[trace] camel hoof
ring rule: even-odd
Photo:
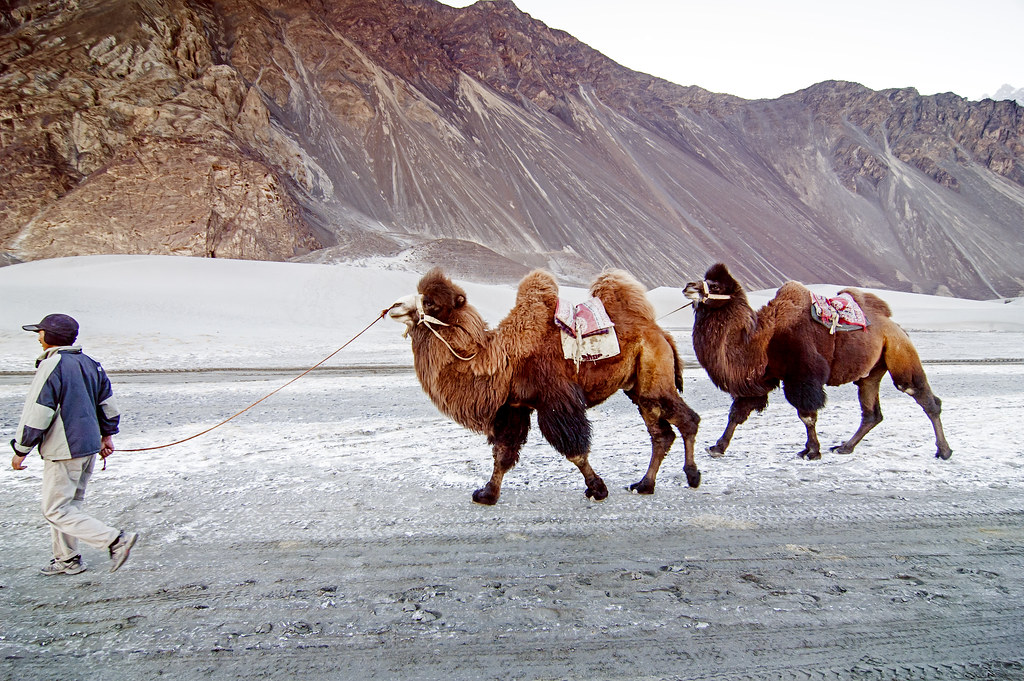
[[[500,494],[492,492],[488,486],[478,489],[473,493],[472,498],[473,502],[483,505],[493,505],[497,503]]]
[[[653,495],[655,490],[655,484],[653,483],[647,484],[644,479],[631,485],[628,489],[633,492],[643,495]]]
[[[844,455],[848,455],[853,453],[854,449],[853,447],[849,447],[845,444],[841,444],[833,447],[829,450],[837,454]]]
[[[585,493],[586,497],[597,501],[602,501],[608,497],[608,490],[604,482],[599,478],[591,484],[589,484]]]
[[[724,448],[720,448],[717,444],[707,448],[707,450],[710,456],[714,458],[720,458],[724,456],[725,452]]]
[[[701,472],[695,467],[692,468],[684,466],[684,471],[687,477],[688,484],[691,488],[695,488],[699,487],[701,480]]]
[[[820,460],[821,456],[820,450],[816,451],[812,451],[808,449],[804,449],[797,455],[801,458],[809,460]]]
[[[944,460],[948,460],[952,455],[952,449],[941,450],[941,449],[937,451],[935,457]]]

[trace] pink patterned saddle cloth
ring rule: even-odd
[[[555,325],[562,331],[561,335],[564,358],[574,360],[578,371],[581,362],[598,360],[617,356],[620,350],[613,324],[600,299],[591,298],[575,306],[559,298],[554,317]]]
[[[606,334],[614,325],[607,313],[600,299],[591,298],[574,306],[563,299],[559,299],[555,314],[555,322],[562,331],[572,336],[582,338],[597,334]]]
[[[863,330],[868,324],[865,313],[849,293],[843,293],[831,298],[812,293],[812,317],[817,321],[830,329],[830,333],[834,334],[837,331],[844,331]]]

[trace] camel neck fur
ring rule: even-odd
[[[424,325],[419,326],[411,333],[415,371],[425,391],[440,411],[467,428],[487,434],[496,412],[506,399],[510,381],[507,358],[494,338],[494,332],[490,330],[475,309],[467,305],[449,326],[439,330],[451,348],[447,346]],[[469,360],[457,358],[453,350],[464,357]]]
[[[490,435],[497,410],[509,400],[512,390],[513,367],[543,341],[545,330],[549,330],[558,295],[557,283],[551,275],[542,271],[533,271],[520,284],[515,305],[495,329],[489,329],[479,312],[469,303],[455,310],[448,323],[452,325],[440,331],[456,353],[470,360],[459,359],[427,328],[421,325],[412,332],[415,370],[425,391],[443,413],[467,428]]]
[[[694,349],[698,359],[716,386],[733,395],[757,395],[765,393],[760,383],[767,363],[767,347],[772,335],[772,304],[767,305],[756,313],[751,307],[744,291],[738,287],[729,300],[711,305],[701,304],[696,308],[693,335]]]

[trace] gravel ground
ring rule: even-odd
[[[494,508],[471,504],[470,495],[490,474],[490,456],[485,441],[440,417],[407,369],[319,371],[203,439],[156,452],[116,455],[91,484],[89,509],[108,522],[142,534],[127,566],[110,575],[102,551],[84,548],[87,573],[45,578],[37,570],[49,560],[47,530],[38,512],[40,461],[30,458],[28,472],[0,472],[0,679],[19,679],[352,679],[1024,679],[1024,600],[1023,365],[953,364],[927,366],[954,454],[949,462],[935,460],[931,429],[915,403],[888,386],[882,397],[886,419],[851,457],[826,453],[820,463],[798,460],[805,430],[779,393],[768,410],[740,428],[725,458],[698,457],[704,484],[688,489],[679,451],[667,458],[652,498],[626,492],[645,470],[650,446],[636,409],[621,395],[591,411],[595,435],[592,462],[613,493],[601,504],[585,499],[579,473],[534,433]],[[243,407],[289,379],[285,373],[187,372],[113,375],[124,416],[120,448],[151,446],[188,436]],[[702,416],[699,446],[712,444],[725,425],[728,402],[698,369],[687,369],[685,398]],[[854,388],[834,389],[818,423],[823,444],[839,444],[860,419]],[[28,376],[0,376],[0,431],[14,430]]]

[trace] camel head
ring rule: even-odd
[[[456,285],[438,268],[434,268],[422,277],[418,285],[418,292],[397,300],[391,307],[388,314],[393,319],[406,325],[406,329],[403,335],[408,335],[420,322],[439,323],[444,326],[451,324],[455,312],[466,305],[466,295],[463,289]]]
[[[735,296],[743,296],[743,289],[731,274],[725,264],[717,263],[708,269],[703,280],[696,282],[689,282],[683,291],[685,296],[693,301],[697,305],[706,305],[710,307],[722,307]]]

